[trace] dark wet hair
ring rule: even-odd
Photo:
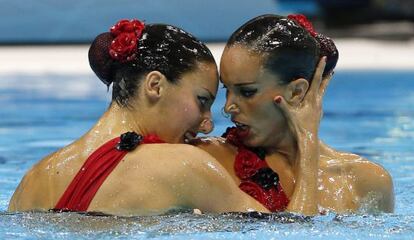
[[[282,83],[286,84],[298,78],[303,78],[311,81],[315,70],[320,58],[327,55],[327,63],[325,68],[324,75],[330,73],[334,68],[338,59],[338,52],[332,40],[319,33],[314,37],[305,29],[295,21],[282,16],[268,14],[253,18],[243,25],[232,34],[227,43],[228,46],[239,44],[255,52],[262,54],[267,58],[264,61],[264,67],[280,77]]]
[[[109,32],[103,33],[97,36],[93,42],[89,50],[89,61],[92,69],[102,82],[108,86],[113,83],[112,99],[122,106],[127,106],[129,100],[135,93],[139,87],[139,79],[145,74],[155,70],[160,72],[165,75],[169,82],[176,83],[182,74],[194,70],[198,62],[207,62],[216,63],[212,54],[205,44],[196,39],[195,37],[179,28],[170,25],[160,24],[147,24],[143,30],[142,35],[138,38],[136,57],[133,61],[127,62],[118,61],[111,58],[109,52],[109,48],[114,38]]]

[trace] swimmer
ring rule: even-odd
[[[392,179],[386,170],[381,166],[355,154],[337,151],[319,140],[318,130],[322,113],[322,99],[332,75],[338,59],[338,52],[333,41],[314,30],[311,23],[302,15],[290,15],[286,17],[274,15],[263,15],[250,20],[233,33],[227,43],[221,58],[220,69],[221,80],[226,90],[226,103],[223,110],[230,115],[235,127],[228,129],[223,138],[209,138],[198,140],[198,146],[207,151],[221,162],[241,189],[263,204],[270,211],[287,211],[308,215],[314,215],[328,210],[339,213],[356,212],[367,202],[371,202],[373,211],[392,212],[394,207],[394,197]]]
[[[72,143],[47,156],[31,168],[24,177],[10,200],[8,211],[63,211],[96,212],[107,214],[126,216],[159,214],[175,209],[199,209],[195,212],[267,211],[261,204],[239,189],[225,169],[208,153],[188,144],[184,144],[186,140],[193,138],[200,132],[209,133],[213,128],[210,109],[217,93],[218,81],[217,67],[211,53],[206,46],[184,30],[170,25],[160,24],[145,24],[138,20],[121,20],[112,27],[110,31],[97,36],[89,48],[89,61],[92,69],[100,80],[109,87],[112,83],[112,100],[107,110],[87,133]]]

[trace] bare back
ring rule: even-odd
[[[263,207],[238,189],[229,175],[216,160],[207,153],[190,145],[178,144],[144,144],[125,156],[101,186],[89,206],[88,211],[99,212],[117,215],[138,215],[159,214],[174,208],[197,208],[209,212],[244,211],[251,210],[266,211]],[[33,210],[46,211],[54,208],[59,199],[90,154],[97,147],[88,149],[84,147],[87,139],[81,139],[43,159],[27,173],[13,196],[9,206],[9,211],[22,211]]]

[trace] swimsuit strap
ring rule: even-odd
[[[129,151],[131,151],[137,147],[140,143],[162,143],[164,142],[155,135],[148,135],[144,137],[133,132],[128,132],[107,142],[90,155],[63,194],[53,210],[58,211],[86,211],[98,190],[108,176]]]

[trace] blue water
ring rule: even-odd
[[[91,75],[42,75],[38,76],[16,75],[0,76],[0,239],[47,239],[51,238],[70,239],[93,239],[97,238],[112,239],[184,239],[302,239],[414,239],[414,208],[412,204],[414,197],[414,71],[400,72],[337,71],[325,96],[324,113],[320,135],[329,144],[340,150],[354,152],[383,165],[390,173],[394,180],[396,205],[394,214],[364,214],[340,215],[330,214],[307,219],[295,216],[273,215],[261,219],[239,215],[207,215],[197,216],[187,213],[175,213],[163,216],[126,218],[90,216],[71,213],[56,214],[52,213],[28,213],[10,214],[6,212],[9,199],[24,173],[36,162],[47,154],[67,144],[87,131],[105,110],[109,101],[109,92]],[[213,107],[216,124],[215,135],[221,134],[229,123],[220,113],[220,109],[224,102],[224,93],[220,90],[217,101]]]

